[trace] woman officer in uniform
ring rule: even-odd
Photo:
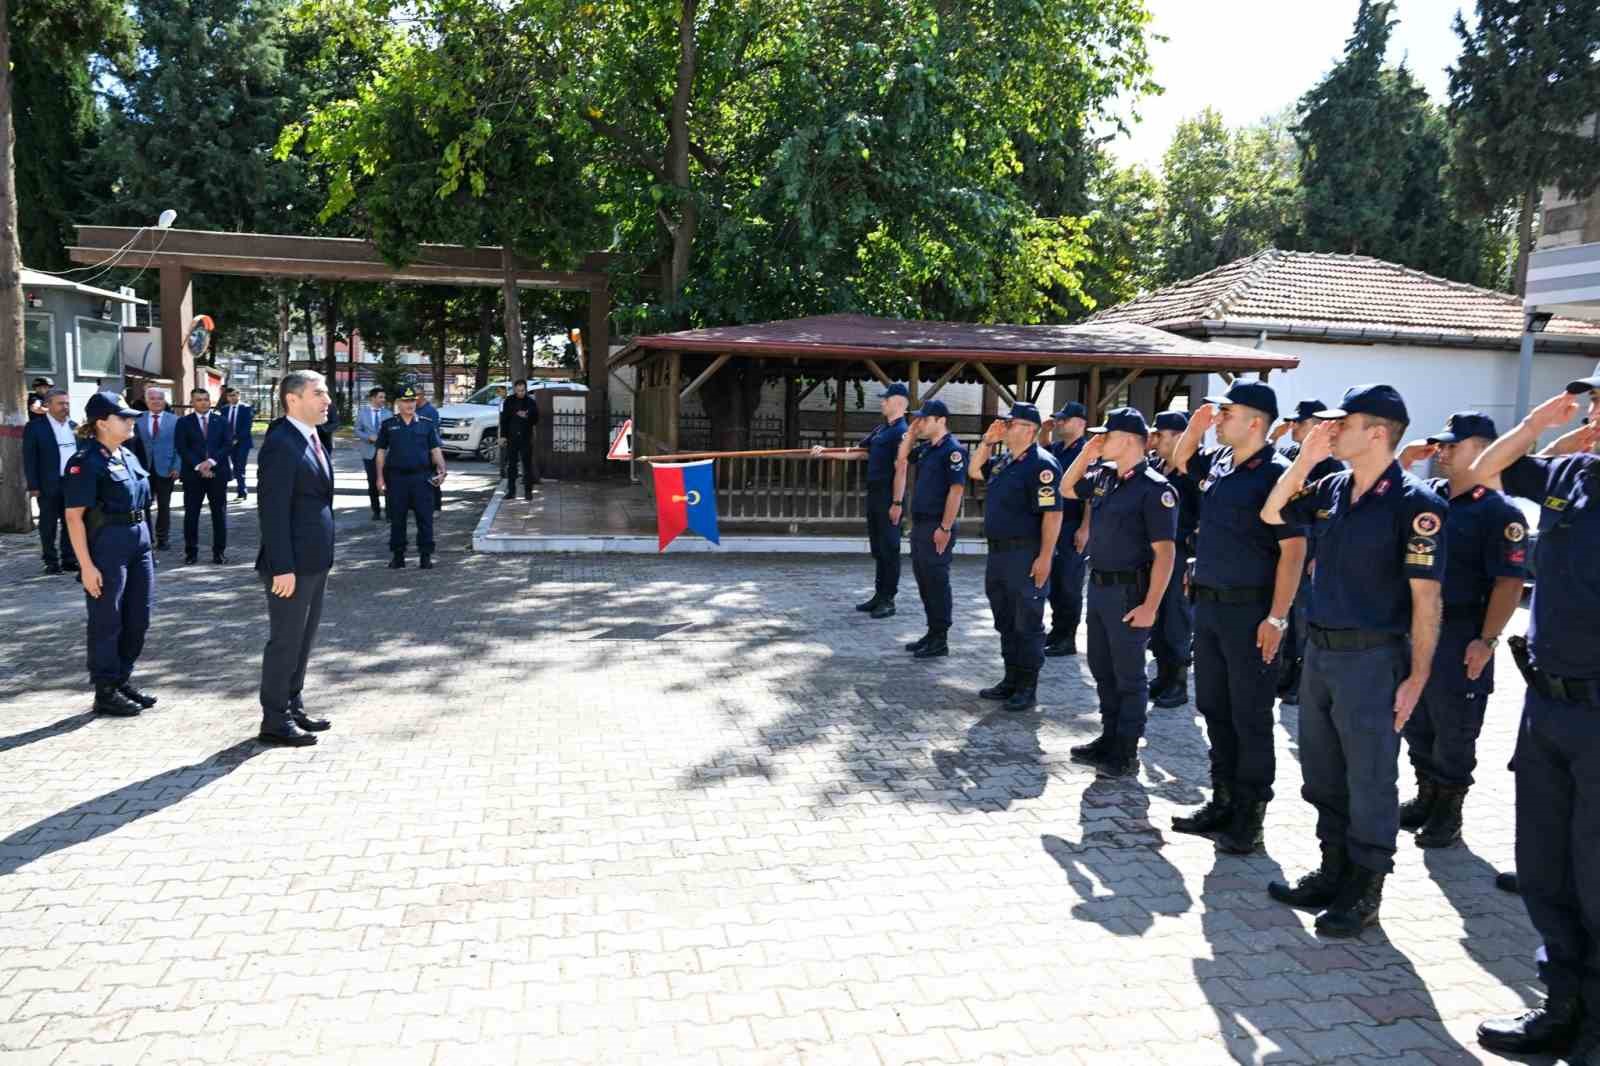
[[[131,673],[143,646],[153,603],[154,569],[149,529],[143,518],[152,496],[147,472],[124,444],[133,436],[137,413],[116,396],[98,392],[86,403],[84,424],[78,431],[86,442],[68,463],[64,488],[66,521],[74,551],[82,562],[81,580],[87,597],[88,666],[95,689],[94,712],[130,718],[155,705],[157,700],[132,686]]]

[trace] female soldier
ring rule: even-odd
[[[154,587],[154,569],[149,531],[143,517],[152,497],[147,473],[125,444],[133,435],[137,413],[116,396],[97,392],[86,404],[84,425],[78,431],[86,443],[68,463],[64,488],[66,521],[74,550],[82,563],[81,579],[87,598],[88,667],[95,687],[94,712],[131,718],[158,701],[133,687],[129,678],[141,651],[150,619]]]

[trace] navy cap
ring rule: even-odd
[[[1596,365],[1595,376],[1570,382],[1566,387],[1567,393],[1575,395],[1598,389],[1600,389],[1600,364]]]
[[[92,421],[114,415],[129,418],[138,418],[139,412],[127,406],[121,396],[103,392],[96,392],[85,404],[85,414],[87,419]]]
[[[1084,404],[1073,401],[1065,404],[1051,416],[1059,420],[1073,418],[1083,418],[1087,421],[1087,410]]]
[[[1431,435],[1426,438],[1428,442],[1438,444],[1453,443],[1477,437],[1493,440],[1499,436],[1492,418],[1477,411],[1455,413],[1448,418],[1446,429],[1442,432]]]
[[[1220,407],[1232,405],[1246,406],[1263,412],[1271,419],[1276,419],[1279,412],[1275,391],[1269,386],[1259,381],[1235,382],[1221,397],[1206,397],[1204,401]],[[1301,408],[1314,403],[1313,411],[1323,409],[1319,401],[1308,401],[1301,404]],[[1292,420],[1297,421],[1311,415],[1303,414]]]
[[[1157,414],[1154,421],[1154,428],[1159,431],[1164,430],[1182,433],[1187,428],[1189,420],[1187,415],[1182,412],[1174,411],[1165,411]]]
[[[1286,418],[1287,421],[1296,422],[1305,421],[1316,418],[1319,412],[1327,409],[1327,405],[1319,399],[1301,400],[1296,406],[1295,414]]]
[[[1032,403],[1019,402],[1012,405],[1009,414],[1005,416],[1007,420],[1022,420],[1030,422],[1036,426],[1042,425],[1042,418],[1036,405]]]
[[[49,379],[41,377],[33,379],[32,387],[36,388],[41,386],[50,387],[52,383]]]
[[[937,399],[929,399],[924,401],[920,409],[914,413],[913,417],[948,417],[949,409],[945,403]]]
[[[400,388],[396,395],[397,400],[416,400],[420,397],[416,386],[407,385]]]
[[[1104,425],[1090,428],[1088,433],[1097,434],[1118,431],[1126,432],[1144,436],[1148,436],[1148,426],[1142,413],[1137,408],[1125,407],[1110,411]]]
[[[1362,414],[1402,422],[1409,422],[1409,416],[1404,402],[1398,391],[1391,386],[1383,384],[1371,384],[1353,387],[1347,391],[1339,407],[1317,412],[1315,417],[1322,419],[1336,419],[1356,414]]]
[[[899,382],[895,382],[888,385],[880,395],[880,400],[896,396],[909,398],[909,392],[908,387],[904,384]]]

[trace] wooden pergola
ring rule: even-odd
[[[1272,370],[1296,368],[1297,358],[1218,342],[1195,340],[1137,324],[1022,326],[910,321],[855,315],[831,315],[774,322],[693,330],[635,338],[610,361],[612,373],[630,366],[637,368],[634,420],[636,434],[656,447],[677,451],[683,403],[734,360],[762,361],[769,376],[785,378],[786,425],[796,424],[800,402],[824,380],[906,382],[914,407],[954,381],[981,382],[985,387],[985,412],[1022,399],[1036,401],[1047,382],[1075,382],[1079,398],[1097,418],[1113,398],[1137,380],[1156,380],[1156,410],[1164,409],[1196,374],[1217,374],[1228,380],[1243,372],[1257,372],[1264,380]],[[845,389],[839,388],[836,421],[842,436]]]
[[[66,250],[74,263],[103,264],[116,257],[119,266],[159,270],[163,377],[173,381],[184,397],[195,382],[195,366],[185,347],[183,331],[194,316],[192,279],[198,273],[268,278],[488,287],[512,284],[522,288],[587,292],[590,298],[584,347],[588,353],[586,411],[591,430],[589,448],[603,455],[607,441],[607,369],[610,299],[605,253],[591,253],[575,271],[549,271],[497,246],[421,245],[410,263],[399,267],[386,262],[371,242],[358,239],[172,229],[133,228],[79,225],[76,243]]]

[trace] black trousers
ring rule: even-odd
[[[540,475],[535,457],[532,438],[530,436],[520,439],[508,438],[505,444],[505,476],[508,481],[508,493],[515,494],[520,465],[525,492],[532,484],[540,482]]]
[[[945,552],[940,553],[933,541],[933,535],[942,520],[941,516],[914,517],[911,538],[911,555],[913,572],[924,607],[929,631],[946,632],[951,628],[953,616],[953,601],[950,579],[950,569],[957,538],[953,527]]]
[[[195,477],[184,480],[184,536],[186,553],[198,552],[200,514],[202,501],[209,507],[211,516],[213,554],[223,552],[227,545],[227,503],[228,481],[219,476],[206,478]]]
[[[874,592],[880,600],[893,600],[897,593],[901,569],[901,530],[899,524],[890,522],[888,512],[892,502],[893,482],[868,482],[867,493],[867,528],[872,557],[875,563]]]
[[[1442,625],[1431,674],[1415,710],[1402,731],[1411,762],[1417,772],[1451,788],[1468,788],[1474,783],[1473,772],[1476,766],[1476,743],[1483,725],[1488,698],[1493,689],[1493,660],[1476,680],[1467,679],[1464,661],[1467,647],[1481,632],[1482,614],[1476,611],[1466,616],[1447,614]]]
[[[1256,643],[1257,630],[1270,611],[1269,603],[1225,604],[1202,600],[1194,605],[1194,660],[1195,702],[1207,725],[1213,782],[1232,784],[1236,796],[1244,803],[1271,801],[1275,776],[1274,723],[1273,711],[1279,666],[1277,660],[1265,664]]]
[[[164,546],[168,540],[170,532],[170,507],[176,479],[152,474],[149,478],[152,490],[152,503],[146,513],[146,522],[153,539],[153,544]]]
[[[76,565],[75,555],[71,546],[64,517],[64,495],[59,489],[53,492],[41,490],[38,498],[39,516],[39,530],[43,561],[48,565],[65,565],[69,567]]]
[[[271,590],[272,576],[263,575],[269,613],[269,636],[263,654],[260,700],[263,711],[263,729],[283,729],[289,720],[289,708],[302,694],[308,661],[316,639],[328,577],[328,570],[315,574],[297,575],[294,594],[286,598],[274,595]]]
[[[1193,623],[1193,608],[1183,591],[1183,577],[1187,563],[1181,553],[1175,561],[1174,570],[1164,593],[1150,639],[1150,652],[1162,670],[1174,673],[1184,668],[1190,661],[1192,653]]]
[[[370,505],[374,514],[379,514],[381,505],[380,496],[377,484],[376,458],[362,459],[367,482],[367,486]]]

